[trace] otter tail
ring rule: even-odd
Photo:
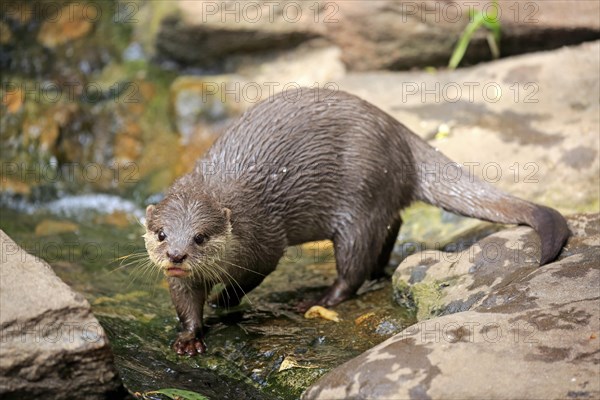
[[[418,189],[416,195],[416,200],[421,200],[449,211],[466,216],[499,223],[528,225],[538,233],[541,241],[541,266],[556,258],[569,235],[567,224],[563,216],[557,211],[551,208],[535,204],[512,196],[473,176],[415,135],[411,137],[411,146],[414,150],[413,155],[417,170]]]

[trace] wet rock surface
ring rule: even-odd
[[[435,250],[425,251],[406,258],[395,271],[393,279],[396,300],[400,303],[417,310],[418,321],[437,316],[475,309],[508,307],[515,302],[521,307],[526,307],[525,301],[531,300],[527,307],[534,307],[536,298],[528,295],[529,289],[525,286],[531,277],[537,274],[548,274],[550,270],[545,266],[539,268],[539,240],[535,232],[527,227],[515,227],[492,234],[479,241],[469,248],[460,252],[451,253]],[[569,239],[554,265],[560,262],[565,270],[565,278],[569,270],[567,266],[578,261],[590,263],[598,260],[600,247],[600,214],[576,214],[568,218],[569,227],[573,234]],[[563,288],[575,283],[565,279]],[[516,287],[524,289],[519,291],[505,289]],[[561,289],[554,294],[560,296]]]
[[[434,296],[436,307],[423,314],[419,322],[326,375],[304,393],[303,399],[358,398],[429,398],[435,399],[498,398],[595,398],[599,396],[598,365],[600,361],[600,312],[598,305],[600,298],[600,214],[582,214],[569,217],[569,226],[573,234],[557,261],[542,267],[519,260],[509,243],[525,243],[531,240],[529,228],[516,228],[494,234],[478,243],[481,248],[492,243],[502,252],[492,261],[483,262],[477,249],[469,260],[469,250],[458,254],[454,262],[449,262],[446,254],[439,252],[422,257],[418,254],[408,258],[399,266],[394,278],[395,286],[402,298],[412,297],[416,305],[433,303],[421,297]],[[421,284],[431,284],[436,292],[414,291],[407,297],[406,288],[414,288]],[[535,257],[533,250],[526,258]]]
[[[90,305],[81,294],[76,293],[57,277],[46,262],[27,253],[8,237],[4,232],[0,230],[0,243],[2,251],[0,263],[0,301],[1,305],[0,322],[2,344],[0,348],[0,393],[3,399],[41,398],[52,399],[84,398],[89,399],[123,399],[127,393],[120,382],[106,335],[102,327],[91,311]]]

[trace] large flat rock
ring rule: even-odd
[[[92,313],[89,304],[82,295],[75,292],[57,277],[49,265],[41,259],[30,255],[0,230],[0,335],[2,342],[0,349],[0,394],[3,399],[41,398],[46,399],[120,399],[125,393],[113,363],[113,358],[104,330]]]
[[[303,399],[371,398],[384,399],[528,399],[564,398],[591,399],[600,397],[599,365],[600,361],[600,264],[599,215],[578,215],[568,220],[573,234],[557,262],[533,269],[526,263],[521,271],[513,267],[515,252],[506,247],[495,265],[488,263],[479,265],[477,256],[471,260],[470,268],[464,269],[459,264],[469,264],[461,258],[468,258],[469,249],[460,254],[456,263],[448,263],[449,256],[440,253],[423,258],[418,254],[408,258],[398,268],[396,282],[404,277],[411,286],[425,280],[436,281],[440,290],[443,316],[423,320],[330,372],[305,392]],[[465,305],[461,313],[451,306],[459,297],[467,301],[473,292],[482,293],[474,302]],[[517,228],[511,233],[501,232],[491,236],[504,242],[509,235],[523,240],[529,234]]]

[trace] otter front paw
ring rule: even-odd
[[[181,332],[173,344],[172,349],[179,355],[183,355],[194,356],[206,352],[206,347],[202,339],[198,337],[198,335],[192,332]]]

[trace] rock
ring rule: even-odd
[[[342,58],[350,70],[359,71],[382,69],[398,70],[430,66],[446,66],[457,42],[469,20],[469,10],[482,10],[489,19],[494,19],[495,6],[491,3],[435,1],[383,0],[298,2],[287,0],[276,2],[222,2],[181,0],[177,2],[180,15],[165,19],[156,40],[158,54],[183,65],[205,68],[223,68],[226,57],[239,54],[256,54],[293,48],[300,44],[317,37],[325,38],[342,50]],[[597,17],[600,7],[597,2],[579,2],[559,1],[534,3],[523,0],[500,2],[500,20],[502,28],[501,55],[506,56],[557,48],[600,38],[600,24]],[[483,29],[474,35],[465,56],[467,62],[490,60],[492,55]]]
[[[302,399],[355,398],[389,398],[469,399],[488,398],[516,399],[527,398],[597,398],[600,394],[598,367],[600,360],[598,289],[600,285],[600,214],[570,216],[569,225],[573,233],[559,260],[543,267],[517,269],[508,256],[502,262],[487,264],[478,269],[476,262],[471,262],[472,271],[456,266],[463,273],[454,272],[453,289],[445,289],[440,303],[445,305],[444,312],[463,311],[419,322],[327,374],[305,392]],[[404,277],[414,275],[421,263],[416,254],[399,266],[398,274]],[[427,266],[422,280],[432,279],[440,265],[446,265],[446,271],[455,269],[444,261]],[[504,241],[511,235],[523,240],[529,234],[516,227],[512,233],[498,232],[495,240]],[[459,297],[467,301],[472,293],[482,293],[477,300],[461,307],[448,307]]]
[[[489,235],[468,249],[453,254],[436,250],[426,251],[412,255],[405,259],[396,270],[393,276],[394,296],[401,305],[416,308],[416,314],[419,321],[436,316],[470,310],[489,302],[491,293],[496,293],[494,299],[500,301],[498,293],[501,289],[538,269],[539,265],[539,237],[530,227],[516,227]],[[594,241],[600,240],[600,218],[599,214],[591,215],[579,214],[568,218],[570,228],[577,235],[570,238],[563,252],[559,255],[559,259],[576,255],[598,246]],[[585,233],[575,228],[584,225]]]
[[[231,57],[229,63],[236,73],[244,77],[248,82],[260,84],[264,89],[260,97],[251,94],[247,96],[250,104],[284,90],[300,86],[309,87],[324,87],[337,88],[336,82],[346,75],[346,69],[341,60],[341,52],[339,48],[329,45],[324,40],[314,40],[299,46],[295,49],[261,57]]]
[[[36,225],[35,232],[35,236],[39,237],[43,236],[60,234],[65,233],[77,232],[79,228],[77,224],[67,221],[58,221],[45,219]]]
[[[2,105],[6,107],[6,111],[13,114],[17,113],[22,108],[24,95],[22,90],[19,87],[14,90],[6,90],[2,98]],[[7,83],[6,89],[10,88]]]
[[[12,33],[8,25],[3,22],[0,22],[0,44],[4,45],[10,43],[10,42],[12,38]]]
[[[404,70],[417,67],[438,66],[446,67],[458,40],[469,20],[469,9],[481,10],[493,20],[495,8],[491,2],[407,1],[369,1],[337,2],[339,23],[327,24],[329,38],[342,48],[344,61],[350,70],[361,71],[381,69]],[[566,1],[540,2],[535,3],[524,1],[501,1],[500,6],[500,20],[502,31],[500,46],[501,56],[509,56],[554,48],[600,38],[600,22],[591,16],[600,13],[600,6],[591,2],[580,2],[576,4]],[[486,32],[483,28],[473,36],[463,60],[469,64],[493,59],[486,37]]]
[[[212,68],[222,68],[227,57],[234,55],[265,53],[289,49],[318,36],[318,24],[314,24],[308,16],[308,8],[315,6],[311,3],[297,2],[285,0],[276,4],[262,1],[246,4],[239,2],[184,1],[177,2],[181,17],[174,16],[164,19],[156,41],[157,52],[160,57],[176,61],[184,65],[189,65]],[[300,17],[293,16],[293,22],[291,19],[294,12]]]
[[[125,23],[134,24],[133,36],[132,36],[134,48],[141,49],[137,46],[140,46],[142,51],[140,55],[137,50],[138,55],[148,56],[147,55],[153,56],[155,52],[155,40],[160,29],[161,22],[173,12],[173,4],[170,2],[147,2],[135,6],[129,5],[123,8],[122,16]],[[143,21],[143,23],[134,23],[138,21]],[[124,54],[127,60],[127,54]],[[132,49],[132,47],[127,48]]]
[[[414,309],[417,320],[428,319],[435,316],[469,310],[480,303],[490,292],[521,276],[534,270],[539,266],[539,239],[532,229],[524,227],[517,227],[493,234],[481,240],[466,250],[455,253],[449,253],[436,250],[426,250],[408,257],[394,273],[393,278],[395,299],[400,305]]]
[[[24,196],[29,196],[31,193],[31,189],[29,185],[24,182],[14,178],[5,176],[3,180],[0,183],[0,191],[11,194],[16,194]]]
[[[126,228],[130,226],[136,222],[135,217],[129,213],[122,211],[115,211],[109,214],[102,214],[95,216],[93,220],[95,224],[108,225],[120,228]]]
[[[600,106],[597,99],[600,86],[596,72],[600,69],[600,41],[557,50],[515,57],[456,71],[391,73],[387,72],[352,73],[338,81],[339,89],[353,93],[375,104],[402,122],[453,160],[470,166],[475,175],[517,196],[555,207],[564,212],[598,211],[597,187],[600,186],[598,149],[600,145]],[[446,138],[435,139],[441,125],[447,125],[451,131]],[[560,65],[565,73],[558,73],[554,65]]]
[[[86,7],[79,3],[75,3],[66,5],[55,11],[47,11],[51,8],[43,8],[38,5],[34,6],[38,10],[46,10],[43,15],[48,12],[47,17],[42,23],[38,36],[38,41],[48,47],[53,48],[86,35],[92,30],[93,26],[92,21],[98,18],[98,14],[102,10],[97,7]]]
[[[54,119],[47,115],[36,119],[31,119],[24,121],[23,128],[23,137],[25,146],[32,148],[39,148],[41,154],[49,154],[54,149],[60,133],[58,124]]]
[[[60,399],[82,398],[91,399],[122,399],[125,393],[113,363],[113,357],[104,330],[92,313],[88,302],[79,294],[72,290],[55,275],[50,266],[40,259],[28,254],[11,240],[4,232],[0,231],[0,244],[2,251],[0,263],[0,299],[1,305],[0,324],[2,345],[0,349],[0,395],[6,399],[29,398]]]

